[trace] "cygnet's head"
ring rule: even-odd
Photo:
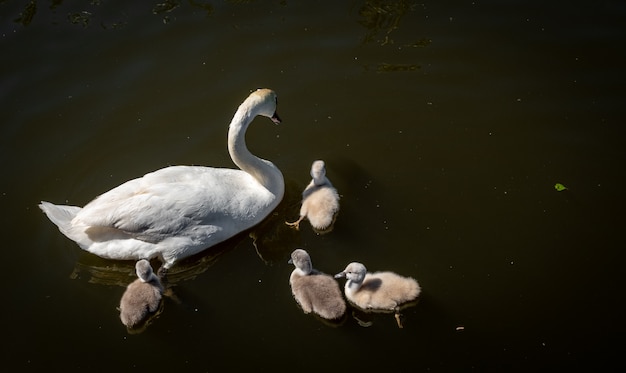
[[[313,162],[310,172],[310,174],[313,179],[315,185],[321,185],[325,183],[326,183],[326,177],[325,162],[322,160],[317,160]]]
[[[142,260],[137,261],[135,268],[136,268],[136,273],[139,279],[143,282],[148,282],[152,280],[154,275],[153,270],[151,266],[149,261],[145,259],[140,259]]]
[[[291,257],[288,262],[288,263],[293,265],[304,273],[308,275],[312,272],[312,263],[309,254],[305,250],[301,249],[297,249],[292,252]]]
[[[250,94],[243,104],[248,106],[252,116],[259,115],[265,116],[271,119],[274,123],[279,124],[281,120],[277,112],[277,95],[273,90],[260,88]]]
[[[357,262],[352,262],[341,272],[335,275],[335,278],[340,278],[344,277],[348,280],[353,281],[359,283],[363,282],[367,271],[366,267],[361,263]]]

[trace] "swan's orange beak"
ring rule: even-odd
[[[278,115],[278,114],[276,111],[273,116],[270,119],[276,124],[278,124],[282,122],[282,121]]]

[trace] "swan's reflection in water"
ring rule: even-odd
[[[300,233],[284,224],[285,214],[273,214],[256,228],[249,232],[249,236],[252,240],[257,254],[262,261],[267,264],[282,263],[286,261],[291,251],[299,244],[300,238]]]
[[[259,257],[264,263],[269,264],[279,263],[285,264],[291,253],[295,248],[300,246],[301,233],[285,224],[287,216],[292,215],[294,210],[299,210],[300,206],[300,195],[299,186],[294,183],[286,181],[285,194],[282,201],[273,212],[263,221],[258,225],[249,231],[249,237],[253,239],[253,244]]]
[[[135,271],[135,261],[117,261],[106,259],[87,253],[81,253],[81,255],[76,263],[70,278],[75,279],[85,279],[90,283],[102,285],[116,285],[125,287],[136,278]],[[207,270],[211,266],[224,254],[233,249],[240,240],[231,240],[212,247],[200,253],[182,260],[178,262],[167,271],[165,282],[169,287],[174,286],[181,282],[191,280]],[[160,268],[161,262],[157,259],[153,259],[150,264],[155,268]]]

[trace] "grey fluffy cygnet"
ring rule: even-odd
[[[297,249],[292,252],[289,263],[294,264],[295,268],[290,275],[290,283],[293,296],[306,314],[313,312],[325,319],[334,320],[341,318],[344,314],[346,310],[346,304],[338,283],[331,275],[325,274],[313,269],[311,260],[309,255],[304,249]]]
[[[394,312],[399,327],[402,328],[399,311],[401,306],[406,303],[416,300],[420,293],[421,289],[417,281],[410,277],[404,277],[389,271],[368,273],[366,268],[362,263],[352,262],[341,272],[335,275],[335,278],[345,277],[347,280],[345,284],[345,294],[347,299],[359,308],[365,311]]]
[[[162,300],[163,286],[158,276],[154,273],[149,261],[145,259],[137,261],[135,268],[138,279],[129,284],[121,299],[119,308],[120,310],[120,318],[123,324],[129,328],[134,328],[140,325],[150,314],[157,311]]]
[[[302,201],[299,219],[293,222],[287,222],[285,223],[299,230],[299,223],[306,218],[310,223],[314,230],[322,232],[330,229],[334,221],[339,210],[339,194],[332,184],[326,176],[325,164],[323,160],[317,160],[313,162],[310,173],[312,180],[305,189],[302,194]]]

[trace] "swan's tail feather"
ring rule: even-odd
[[[85,232],[85,226],[74,226],[72,222],[74,218],[82,209],[81,207],[64,205],[56,205],[43,201],[38,205],[47,216],[59,229],[63,234],[78,244],[81,248],[86,249],[93,243],[88,237]]]
[[[57,205],[47,202],[43,201],[38,205],[42,210],[53,223],[58,226],[61,231],[65,233],[70,228],[72,219],[74,218],[81,209],[82,208],[75,206]]]

